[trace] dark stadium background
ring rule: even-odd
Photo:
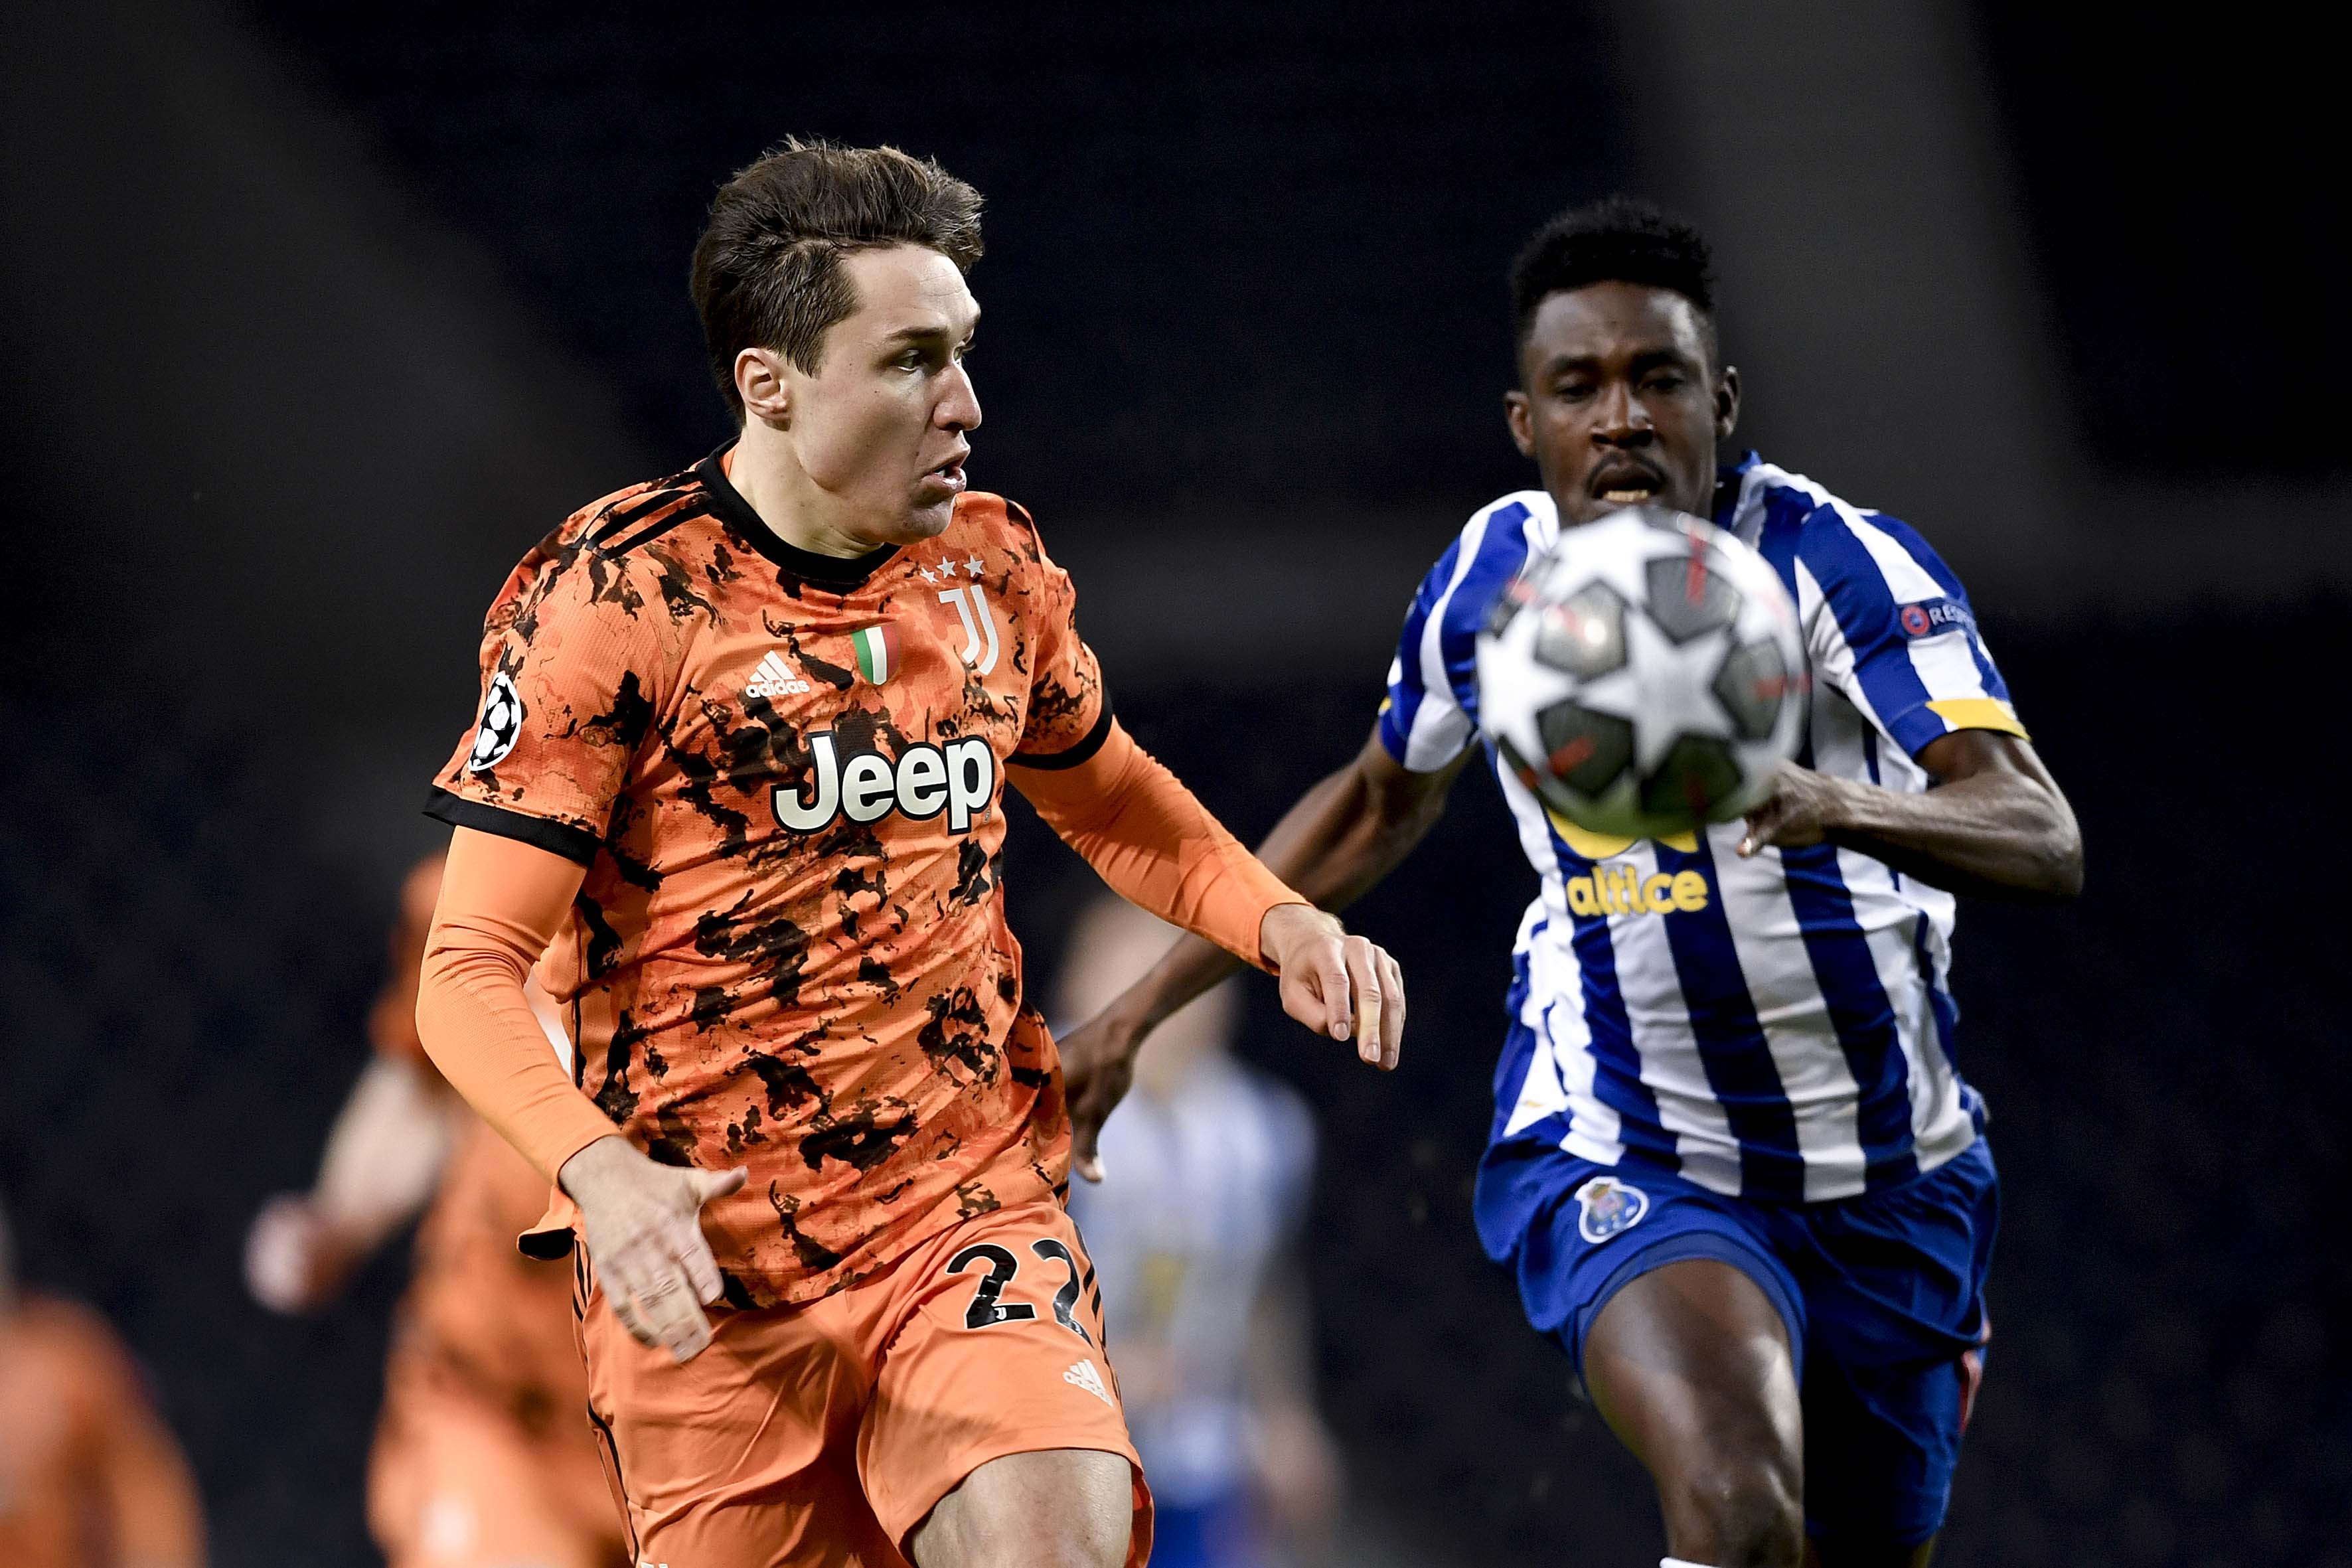
[[[2006,1197],[1990,1370],[1940,1561],[1949,1564],[2352,1564],[2352,1272],[2336,1205],[2347,1184],[2342,675],[2352,543],[2335,72],[2289,23],[1991,4],[1343,5],[987,8],[124,5],[58,0],[0,22],[0,433],[15,510],[0,721],[15,760],[0,840],[0,1181],[28,1276],[100,1304],[130,1335],[201,1473],[220,1564],[366,1563],[360,1488],[398,1258],[371,1268],[348,1311],[287,1323],[248,1304],[236,1275],[242,1228],[265,1194],[305,1181],[359,1056],[396,876],[437,834],[414,807],[469,712],[471,627],[509,563],[574,503],[698,456],[724,434],[682,284],[701,203],[729,170],[787,131],[934,153],[991,198],[976,480],[1026,500],[1067,563],[1129,724],[1246,836],[1360,742],[1411,584],[1473,505],[1529,479],[1502,436],[1507,257],[1548,211],[1619,186],[1657,192],[1716,237],[1727,351],[1748,375],[1748,437],[1776,459],[1920,524],[1968,577],[2029,723],[2086,826],[2090,891],[2063,911],[1970,904],[1958,942],[1965,1062],[1991,1101]],[[1438,837],[1355,917],[1400,954],[1415,989],[1406,1067],[1379,1081],[1255,1007],[1254,1051],[1322,1109],[1326,1152],[1311,1240],[1323,1383],[1365,1527],[1412,1563],[1643,1563],[1657,1554],[1652,1498],[1476,1251],[1466,1220],[1511,927],[1529,888],[1489,784],[1468,780]],[[1043,972],[1087,874],[1022,814],[1010,859],[1011,910]]]

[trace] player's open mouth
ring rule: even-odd
[[[961,493],[967,486],[963,465],[968,452],[928,470],[924,479],[940,482],[953,493]]]
[[[1664,488],[1664,478],[1640,466],[1618,461],[1610,465],[1594,475],[1591,482],[1591,493],[1603,502],[1615,505],[1638,505],[1652,501]]]

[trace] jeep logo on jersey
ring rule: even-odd
[[[873,823],[895,809],[913,820],[927,820],[946,811],[950,831],[962,835],[993,798],[996,782],[994,752],[984,739],[971,737],[950,742],[944,748],[926,742],[912,743],[895,761],[873,752],[862,752],[842,763],[834,733],[822,731],[808,737],[814,766],[797,789],[777,784],[772,791],[772,805],[779,824],[794,832],[814,832],[843,817],[858,824]]]

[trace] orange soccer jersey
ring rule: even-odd
[[[587,867],[570,920],[539,970],[579,1043],[580,1086],[630,1139],[660,1161],[751,1172],[746,1189],[705,1209],[703,1219],[737,1307],[808,1301],[871,1273],[950,1223],[1055,1192],[1065,1176],[1068,1134],[1051,1037],[1024,999],[1020,949],[1007,927],[997,879],[1005,763],[1048,770],[1082,764],[1114,733],[1097,661],[1073,626],[1073,591],[1024,512],[996,496],[965,494],[939,539],[845,561],[803,552],[777,537],[733,489],[717,456],[679,476],[623,491],[576,514],[526,557],[497,599],[486,627],[481,720],[442,773],[429,811],[451,824],[525,840]]]

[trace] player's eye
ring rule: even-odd
[[[1664,371],[1653,374],[1646,381],[1647,387],[1655,392],[1670,394],[1681,390],[1686,384],[1686,378],[1677,372]]]
[[[1591,383],[1579,381],[1556,384],[1554,390],[1556,396],[1567,401],[1581,401],[1591,396],[1594,390]]]

